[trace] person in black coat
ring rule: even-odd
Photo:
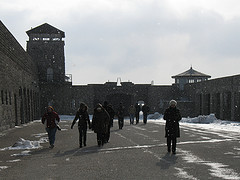
[[[137,102],[135,105],[135,110],[136,124],[140,123],[139,122],[139,114],[141,110],[141,108],[139,104]]]
[[[182,118],[180,113],[179,109],[176,108],[177,103],[175,100],[171,100],[169,104],[170,104],[170,107],[166,109],[164,115],[163,119],[166,120],[165,132],[165,136],[167,139],[167,144],[168,152],[170,152],[171,150],[171,145],[172,143],[172,153],[175,154],[176,152],[176,146],[177,138],[180,137],[180,133],[179,122]]]
[[[124,113],[125,109],[123,105],[121,104],[123,103],[120,103],[118,108],[117,111],[118,121],[119,129],[122,129],[124,125]]]
[[[104,106],[103,106],[108,113],[110,118],[110,123],[108,125],[108,130],[105,136],[105,142],[108,142],[110,138],[110,128],[113,127],[113,121],[115,113],[113,109],[110,104],[109,105],[107,101],[105,101],[104,104]]]
[[[87,111],[87,106],[83,103],[81,103],[80,106],[79,110],[77,111],[74,119],[71,126],[71,129],[73,129],[73,127],[77,120],[79,119],[78,123],[79,137],[79,145],[81,149],[82,147],[82,140],[83,138],[83,143],[85,147],[86,145],[86,140],[87,128],[87,124],[89,125],[89,129],[91,129],[91,126],[88,112]]]
[[[105,141],[105,135],[108,131],[108,126],[110,122],[110,118],[108,113],[100,103],[99,103],[95,109],[94,110],[92,121],[92,128],[97,135],[97,142],[99,147],[103,145],[104,145]]]
[[[145,103],[142,107],[143,117],[143,121],[145,125],[147,122],[147,117],[148,113],[150,110],[149,106],[146,104]]]

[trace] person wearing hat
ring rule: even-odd
[[[52,149],[54,146],[56,132],[58,128],[58,124],[60,121],[60,119],[58,115],[54,110],[52,106],[48,106],[47,111],[42,117],[42,123],[46,125],[46,131],[47,131],[50,145],[49,149],[50,148]]]
[[[165,131],[165,136],[167,139],[167,148],[168,152],[171,152],[171,147],[172,149],[172,153],[175,154],[176,152],[176,146],[177,138],[180,137],[180,133],[179,122],[182,118],[180,113],[179,109],[176,108],[177,103],[175,100],[171,100],[169,103],[170,106],[166,109],[164,115],[163,119],[166,120]]]

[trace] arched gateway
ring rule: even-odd
[[[125,108],[125,113],[126,115],[128,111],[127,111],[131,104],[134,104],[134,96],[132,95],[121,93],[117,93],[115,94],[111,94],[107,95],[106,99],[108,103],[112,105],[115,111],[117,109],[120,103],[122,103]]]

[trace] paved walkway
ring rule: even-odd
[[[99,148],[97,145],[96,134],[89,130],[87,136],[87,147],[79,149],[78,140],[78,131],[76,125],[73,130],[70,129],[71,121],[61,121],[62,131],[58,131],[56,137],[56,141],[54,149],[48,149],[49,143],[42,143],[42,148],[28,151],[26,150],[5,150],[0,151],[0,179],[71,179],[120,179],[118,180],[127,179],[191,179],[240,179],[239,156],[240,143],[239,134],[230,134],[226,132],[211,132],[196,128],[182,125],[181,128],[181,137],[178,141],[176,155],[167,153],[164,135],[164,124],[151,122],[146,125],[142,123],[130,126],[127,120],[122,130],[118,130],[116,120],[114,126],[111,130],[111,135],[110,142]],[[35,122],[23,127],[11,129],[0,134],[0,149],[11,146],[21,137],[27,140],[38,141],[42,138],[46,138],[44,127],[40,122]]]

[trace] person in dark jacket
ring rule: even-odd
[[[97,142],[99,147],[104,145],[105,141],[105,136],[103,136],[107,133],[108,129],[108,126],[110,122],[110,118],[109,115],[102,105],[101,106],[100,102],[94,110],[92,121],[92,128],[97,135]]]
[[[113,127],[113,121],[115,113],[113,109],[110,104],[109,105],[107,101],[105,101],[104,104],[104,106],[103,106],[108,113],[110,118],[110,123],[108,125],[108,130],[106,134],[105,135],[105,142],[109,142],[110,136],[110,128]]]
[[[54,146],[55,139],[57,128],[57,126],[60,121],[60,119],[58,115],[54,110],[52,106],[48,106],[47,111],[42,117],[42,123],[46,125],[46,132],[47,130],[50,146],[51,147],[48,147],[52,149]]]
[[[147,122],[147,117],[148,113],[150,110],[149,106],[145,104],[142,106],[143,117],[143,121],[145,125]]]
[[[130,125],[133,125],[134,124],[134,120],[135,112],[136,111],[134,105],[131,105],[128,110],[129,115],[130,119]]]
[[[135,110],[136,124],[140,123],[139,122],[139,114],[141,110],[141,108],[139,104],[137,102],[135,105]]]
[[[118,108],[117,111],[118,121],[119,129],[122,129],[124,125],[124,105],[123,107],[122,103],[120,103]]]
[[[111,104],[109,104],[107,110],[109,114],[110,118],[110,124],[112,128],[113,126],[113,122],[115,114],[115,112]]]
[[[79,137],[79,147],[82,148],[82,139],[83,141],[84,146],[86,146],[87,132],[87,124],[88,124],[90,130],[91,128],[91,126],[89,116],[87,109],[87,105],[83,103],[80,103],[80,107],[78,111],[77,111],[74,119],[71,126],[71,129],[73,129],[73,127],[77,120],[79,119],[78,123]]]
[[[180,133],[179,122],[182,118],[180,113],[179,109],[176,108],[177,103],[175,100],[171,100],[169,104],[170,104],[170,107],[166,109],[164,115],[163,119],[166,120],[165,131],[165,136],[167,139],[167,144],[168,152],[171,152],[171,143],[172,145],[172,153],[175,154],[176,152],[176,146],[177,138],[180,137]]]

